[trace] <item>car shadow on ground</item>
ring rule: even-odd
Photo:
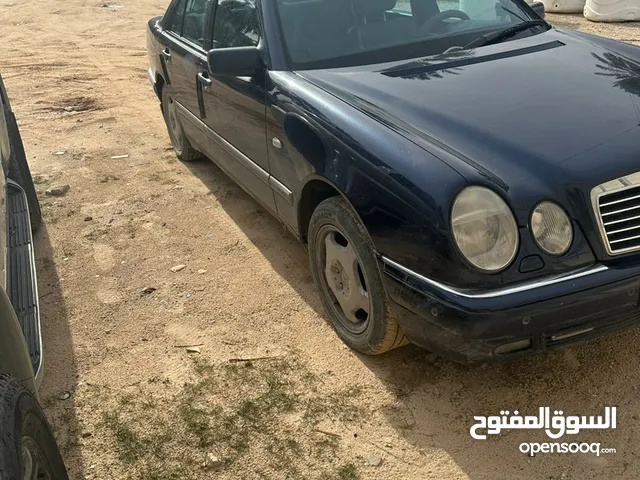
[[[77,382],[77,370],[67,311],[57,270],[53,259],[54,255],[46,225],[44,223],[34,238],[41,316],[42,336],[44,355],[44,375],[39,394],[41,403],[49,421],[52,426],[71,479],[83,478],[84,467],[78,446],[80,439],[80,427],[76,414],[74,393]]]
[[[462,478],[483,479],[566,479],[609,478],[615,476],[638,478],[627,470],[637,459],[639,438],[635,412],[640,410],[637,387],[640,382],[640,371],[637,367],[636,345],[640,342],[640,330],[632,329],[625,332],[572,347],[563,351],[551,352],[509,363],[483,366],[463,366],[452,363],[414,346],[408,346],[378,357],[358,356],[362,363],[380,379],[394,396],[394,402],[380,407],[380,411],[410,448],[396,445],[385,447],[378,441],[382,456],[392,457],[411,466],[421,479],[442,478],[437,468],[449,469],[454,461]],[[214,164],[206,160],[185,164],[207,187],[230,217],[261,252],[274,268],[316,312],[326,319],[311,278],[305,248],[266,210],[259,208],[263,223],[256,229],[255,216],[247,216],[247,209],[257,210],[257,203]],[[599,442],[603,448],[612,447],[617,449],[616,455],[570,454],[549,454],[530,457],[518,451],[522,442],[554,442],[541,430],[510,431],[482,440],[474,440],[468,433],[476,415],[498,415],[501,410],[518,410],[524,415],[535,415],[544,406],[563,410],[566,415],[603,415],[605,406],[618,406],[618,426],[617,430],[585,431],[571,438],[563,437],[559,442]],[[271,248],[265,240],[265,229],[281,243],[279,250]]]

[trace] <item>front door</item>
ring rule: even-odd
[[[162,33],[162,41],[165,49],[161,52],[162,58],[162,65],[166,72],[167,78],[167,84],[164,88],[169,88],[172,102],[176,103],[176,110],[180,116],[181,123],[188,136],[198,150],[206,140],[200,119],[201,114],[201,104],[198,100],[200,84],[198,80],[199,66],[206,59],[205,40],[205,26],[209,10],[212,6],[212,0],[179,0],[173,9]]]
[[[269,184],[269,169],[266,140],[265,98],[265,71],[261,69],[252,77],[240,77],[212,75],[208,72],[206,61],[202,61],[199,74],[208,78],[202,89],[203,115],[202,119],[205,124],[205,131],[210,138],[208,153],[221,167],[253,196],[270,209],[275,211],[274,193]],[[257,46],[260,39],[260,25],[254,0],[218,0],[213,20],[213,48],[231,48],[245,46]]]

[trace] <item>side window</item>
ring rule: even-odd
[[[218,3],[215,14],[213,37],[213,44],[214,48],[220,48],[250,46],[257,46],[260,38],[260,29],[258,16],[254,0],[218,0]]]
[[[401,0],[397,1],[396,6],[391,10],[392,12],[408,16],[412,16],[412,12],[411,1],[409,0]]]
[[[207,11],[212,0],[187,0],[183,25],[182,36],[186,39],[200,46],[204,45],[204,35]]]
[[[167,30],[175,33],[179,35],[181,34],[185,5],[186,0],[178,0],[172,12],[166,27]]]

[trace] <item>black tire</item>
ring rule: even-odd
[[[310,223],[308,241],[309,258],[313,277],[320,294],[321,300],[332,325],[341,339],[352,349],[367,355],[378,355],[399,347],[408,343],[389,307],[389,302],[371,240],[364,226],[350,205],[340,197],[332,197],[320,203],[313,213]],[[356,287],[361,291],[358,295],[367,298],[369,312],[359,308],[351,317],[346,313],[337,297],[338,293],[329,286],[328,273],[335,264],[343,273],[349,269],[334,261],[327,269],[327,240],[329,236],[338,241],[343,248],[352,247],[355,253],[356,261],[354,270],[356,278],[352,281],[348,275],[338,272],[339,282],[334,275],[331,281],[337,282],[344,291],[353,292]]]
[[[11,146],[11,159],[7,168],[7,177],[19,184],[26,193],[28,204],[32,231],[35,232],[39,229],[42,221],[42,215],[38,198],[30,171],[23,144],[15,117],[9,110],[5,110],[5,113]]]
[[[14,378],[5,374],[0,374],[0,475],[3,480],[21,480],[25,478],[36,478],[40,480],[68,480],[66,469],[49,424],[40,406],[32,394],[20,383]],[[25,477],[24,472],[30,465],[34,465],[40,470],[31,477]]]
[[[171,143],[177,157],[184,162],[191,162],[202,158],[204,156],[201,153],[192,147],[180,121],[179,117],[174,110],[172,112],[173,99],[168,89],[166,87],[162,89],[162,110]]]

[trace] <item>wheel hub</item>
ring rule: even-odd
[[[363,325],[368,318],[371,308],[367,289],[357,254],[353,246],[343,234],[335,230],[330,230],[324,238],[325,254],[325,278],[328,286],[348,323],[352,325]]]
[[[336,259],[330,267],[331,277],[330,282],[331,280],[333,284],[333,290],[339,292],[347,297],[349,295],[350,285],[350,279],[346,273],[344,268],[341,263]]]

